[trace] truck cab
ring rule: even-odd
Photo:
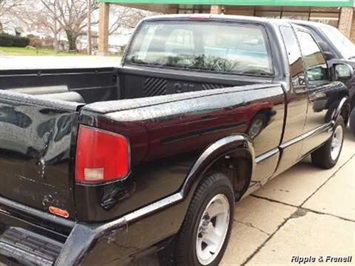
[[[330,65],[334,63],[340,62],[345,63],[349,65],[355,70],[355,44],[352,42],[337,29],[333,26],[327,25],[321,23],[306,21],[290,20],[290,22],[301,26],[308,29],[317,42],[319,43],[324,53],[327,60]],[[352,78],[344,80],[344,83],[348,86],[348,91],[347,96],[349,97],[348,101],[347,106],[344,110],[343,115],[346,125],[349,118],[350,113],[355,107],[355,74],[353,74]],[[354,135],[355,135],[355,131],[352,130]]]

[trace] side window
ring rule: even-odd
[[[305,84],[304,69],[302,57],[298,44],[298,42],[294,32],[292,28],[290,27],[281,26],[280,29],[284,44],[285,44],[286,50],[288,57],[289,65],[290,69],[291,81],[294,88],[295,88],[306,85]]]
[[[297,30],[297,34],[299,41],[305,64],[307,76],[310,85],[320,85],[325,83],[329,81],[329,77],[327,65],[323,55],[320,49],[313,38],[310,34],[302,31]]]

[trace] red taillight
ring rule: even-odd
[[[75,167],[75,176],[76,182],[92,184],[102,183],[123,178],[128,174],[129,168],[129,159],[128,142],[126,138],[120,135],[113,133],[85,126],[80,126],[78,136]]]

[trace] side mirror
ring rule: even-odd
[[[336,64],[333,66],[335,71],[334,70],[335,80],[348,80],[352,77],[354,73],[354,70],[350,65],[343,63],[339,64]]]
[[[328,44],[327,43],[322,41],[318,41],[318,44],[320,47],[326,60],[328,61],[332,59],[336,58],[335,54],[332,52]]]
[[[328,61],[333,59],[337,57],[333,54],[333,53],[329,51],[325,51],[324,53],[323,51],[323,54],[326,60]]]

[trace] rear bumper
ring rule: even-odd
[[[55,262],[55,265],[59,266],[74,265],[103,265],[107,264],[111,261],[119,260],[121,265],[128,263],[129,259],[129,256],[139,251],[138,249],[133,246],[129,248],[125,243],[128,233],[128,225],[125,219],[122,218],[115,221],[111,224],[91,225],[77,223],[74,227],[71,233],[67,239],[58,257]]]
[[[112,228],[109,234],[93,226],[76,223],[68,236],[62,235],[57,232],[52,232],[46,228],[31,223],[1,211],[0,214],[0,226],[1,230],[0,241],[0,260],[6,264],[14,262],[20,265],[39,265],[44,266],[57,265],[61,265],[65,266],[82,264],[103,265],[113,259],[117,259],[115,252],[120,254],[119,259],[123,262],[125,258],[123,250],[126,251],[128,257],[136,251],[118,248],[117,240],[126,239],[127,230],[127,223],[121,219],[115,225],[115,229]],[[105,258],[99,253],[105,251]],[[88,255],[92,258],[87,259]],[[112,253],[110,256],[110,249]]]
[[[26,265],[56,265],[60,266],[77,265],[105,265],[109,264],[120,265],[129,264],[137,255],[167,238],[177,233],[183,221],[188,204],[187,200],[183,200],[182,196],[178,193],[110,222],[93,224],[74,222],[48,214],[27,208],[26,212],[20,211],[23,206],[12,202],[0,197],[0,261],[5,262],[9,260]],[[7,239],[10,234],[11,241]]]
[[[24,265],[52,265],[58,256],[68,236],[76,224],[71,221],[60,218],[9,200],[5,198],[0,197],[0,261],[4,262],[9,265],[10,260],[12,266],[13,262]]]

